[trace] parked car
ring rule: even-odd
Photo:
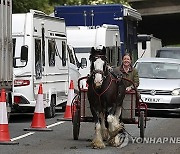
[[[140,83],[138,90],[140,93],[142,100],[146,103],[148,108],[148,112],[151,111],[161,111],[166,114],[180,114],[180,61],[176,59],[164,58],[142,58],[138,60],[137,60],[134,66],[136,67],[139,73]]]
[[[180,47],[162,47],[161,49],[157,50],[156,57],[165,58],[169,58],[180,59]]]

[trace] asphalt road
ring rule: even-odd
[[[145,131],[145,136],[146,142],[140,144],[139,132],[139,128],[134,124],[126,124],[125,127],[129,134],[129,142],[127,146],[121,149],[121,148],[106,146],[106,149],[92,149],[90,146],[91,140],[93,139],[94,129],[94,124],[90,122],[85,122],[81,123],[80,133],[79,140],[73,140],[72,129],[72,123],[69,121],[58,121],[57,119],[63,117],[63,113],[58,113],[55,118],[50,119],[46,119],[47,127],[52,129],[54,131],[46,132],[33,132],[25,131],[22,129],[30,127],[32,120],[32,115],[13,115],[9,123],[9,130],[12,141],[20,143],[16,145],[0,145],[0,153],[5,154],[61,154],[109,154],[120,154],[118,153],[127,154],[175,154],[180,154],[180,118],[156,118],[150,117],[147,123],[147,127]]]

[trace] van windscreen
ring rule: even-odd
[[[90,53],[91,52],[91,48],[77,48],[75,47],[74,49],[76,53]]]
[[[180,59],[180,50],[158,50],[157,53],[156,57],[167,58],[169,58]]]

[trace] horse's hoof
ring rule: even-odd
[[[108,142],[110,146],[117,147],[121,145],[122,143],[122,141],[120,139],[119,134],[117,135]]]
[[[123,127],[119,126],[121,127],[118,127],[115,131],[111,132],[109,132],[110,136],[111,137],[107,140],[109,141],[114,138],[115,138],[116,135],[121,131]]]
[[[91,146],[93,149],[101,149],[105,148],[105,144],[103,142],[95,140],[96,141],[92,141]]]

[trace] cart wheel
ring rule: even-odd
[[[80,128],[80,110],[77,109],[74,114],[73,121],[73,134],[74,140],[78,140]]]
[[[140,119],[139,120],[140,124],[139,122],[140,130],[140,136],[142,139],[143,141],[144,137],[145,127],[144,128],[145,122],[144,111],[141,111],[140,114],[140,118],[139,116]]]

